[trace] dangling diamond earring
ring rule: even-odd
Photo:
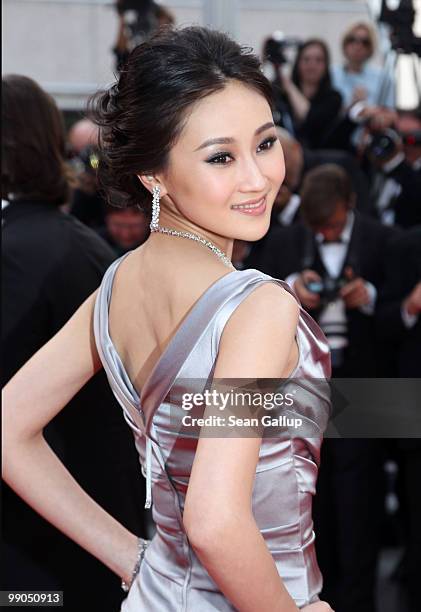
[[[152,213],[152,219],[150,225],[150,231],[157,231],[159,222],[160,202],[160,187],[157,185],[153,187]]]
[[[187,238],[200,243],[207,247],[232,270],[235,271],[236,269],[224,252],[220,250],[217,246],[210,241],[198,235],[191,232],[177,230],[165,227],[159,225],[160,199],[160,187],[156,184],[153,188],[152,213],[152,217],[150,227],[151,232],[157,232],[169,235]],[[147,178],[152,179],[152,176]]]

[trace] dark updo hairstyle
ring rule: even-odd
[[[33,200],[42,201],[58,206],[68,201],[70,173],[65,161],[65,130],[62,116],[52,97],[48,94],[34,81],[26,76],[11,74],[2,77],[2,124],[3,128],[2,145],[2,197],[7,199],[10,193],[17,200]]]
[[[98,174],[99,181],[111,204],[123,207],[136,205],[150,215],[151,194],[140,182],[137,174],[152,174],[164,170],[167,164],[170,150],[181,133],[192,105],[210,94],[222,90],[231,79],[238,81],[262,94],[272,108],[272,90],[269,82],[260,70],[260,63],[249,47],[242,47],[223,33],[196,26],[181,29],[163,28],[132,51],[116,82],[108,90],[99,92],[89,101],[89,116],[99,125],[100,160]]]

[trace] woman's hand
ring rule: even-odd
[[[300,89],[295,84],[292,80],[288,72],[287,73],[288,68],[283,66],[278,66],[278,76],[284,91],[290,102],[296,120],[300,121],[304,121],[310,109],[310,102]]]
[[[319,601],[312,604],[307,605],[302,608],[301,607],[301,612],[334,612],[330,605],[326,602],[322,601]]]
[[[291,83],[291,70],[288,64],[280,64],[276,66],[277,74],[280,82],[282,83],[283,87],[287,89],[288,87]]]
[[[96,347],[92,323],[96,296],[96,290],[79,308],[59,332],[44,345],[10,380],[3,389],[2,418],[2,476],[6,483],[41,516],[103,563],[120,577],[130,577],[137,557],[137,537],[128,530],[86,493],[53,451],[43,436],[43,429],[102,366]]]

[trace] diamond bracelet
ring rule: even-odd
[[[140,569],[140,566],[144,556],[146,549],[150,542],[150,540],[146,540],[142,538],[138,537],[138,554],[136,562],[132,572],[131,581],[128,583],[123,579],[121,583],[121,587],[126,594],[130,589]]]

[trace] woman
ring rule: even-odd
[[[4,478],[40,513],[119,575],[128,594],[121,611],[295,611],[321,612],[331,608],[318,600],[321,578],[314,552],[311,505],[321,440],[318,423],[311,438],[280,441],[254,435],[231,437],[186,427],[182,436],[180,421],[186,413],[185,393],[204,382],[225,379],[276,379],[292,375],[324,377],[331,373],[326,339],[309,315],[301,310],[285,284],[255,270],[235,271],[230,261],[234,239],[257,240],[267,232],[272,205],[284,176],[283,155],[271,116],[271,87],[260,71],[258,59],[223,34],[196,27],[160,32],[134,50],[117,83],[98,97],[96,115],[102,133],[101,179],[110,196],[148,211],[153,193],[151,234],[145,244],[116,261],[107,272],[99,290],[91,295],[70,321],[12,380],[4,391]],[[157,531],[150,544],[135,537],[84,493],[42,441],[42,429],[59,408],[103,365],[134,435],[146,479],[146,507],[152,505]],[[319,415],[307,401],[308,421],[325,422],[330,403],[324,401]],[[24,389],[30,389],[32,412],[28,414]],[[214,406],[196,411],[206,418]]]
[[[394,109],[395,103],[394,82],[382,68],[370,65],[369,60],[374,54],[376,46],[376,37],[373,29],[369,24],[362,22],[352,24],[342,37],[342,50],[346,61],[341,65],[334,66],[332,70],[332,79],[334,87],[341,93],[346,110],[356,102],[363,101],[370,105],[382,106]]]
[[[311,148],[322,148],[327,140],[330,132],[334,127],[338,119],[342,102],[340,94],[332,88],[329,71],[330,59],[329,51],[325,42],[319,39],[309,39],[299,48],[292,71],[291,78],[279,67],[278,72],[283,96],[289,108],[296,136],[304,146]]]

